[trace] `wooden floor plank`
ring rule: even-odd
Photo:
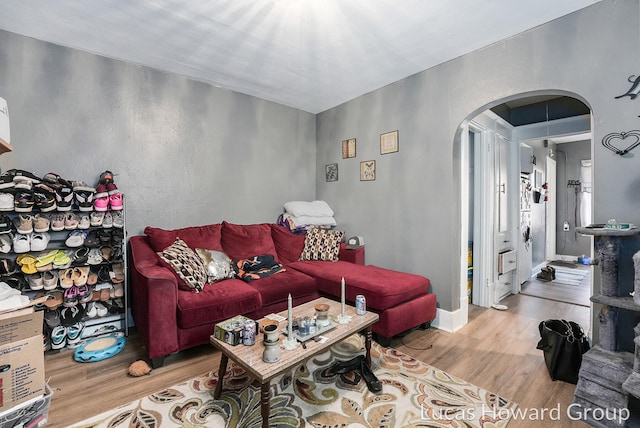
[[[501,311],[470,306],[468,324],[457,333],[449,333],[438,329],[416,330],[392,340],[393,347],[426,363],[518,403],[522,409],[554,408],[560,404],[562,420],[537,423],[530,421],[513,421],[508,428],[531,427],[587,427],[582,422],[570,421],[564,412],[567,406],[571,403],[575,386],[564,382],[552,382],[546,370],[542,353],[535,348],[539,339],[538,322],[551,318],[565,318],[580,323],[587,332],[589,325],[589,308],[522,295],[508,297],[502,301],[510,309]],[[138,378],[129,377],[126,372],[130,363],[145,356],[138,335],[134,332],[127,339],[127,345],[121,353],[107,360],[94,363],[75,363],[71,351],[45,356],[45,370],[54,393],[49,414],[49,427],[64,427],[146,395],[216,369],[221,355],[211,345],[205,345],[167,357],[164,367],[154,370],[150,375]]]

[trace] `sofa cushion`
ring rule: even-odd
[[[312,228],[307,231],[303,250],[300,256],[299,260],[323,261],[337,261],[340,249],[340,244],[344,236],[344,231],[335,231],[318,228]]]
[[[298,271],[288,269],[275,275],[263,278],[251,282],[248,284],[260,293],[263,306],[269,306],[281,302],[287,302],[289,292],[294,300],[317,293],[317,283],[315,279],[310,276]]]
[[[147,226],[144,230],[150,246],[157,252],[162,251],[174,242],[176,238],[181,238],[190,248],[204,248],[212,250],[221,250],[221,232],[222,224],[211,224],[213,225],[198,226],[169,230]]]
[[[358,294],[365,295],[367,306],[379,310],[386,309],[428,293],[430,288],[430,283],[427,278],[419,275],[396,271],[382,268],[372,265],[363,266],[343,261],[332,262],[301,261],[287,265],[287,269],[298,270],[316,278],[319,291],[339,298],[341,294],[341,278],[345,279],[345,288],[346,300],[353,302]]]
[[[230,279],[214,284],[207,284],[199,294],[178,290],[177,313],[177,320],[179,327],[184,329],[206,324],[214,323],[238,315],[254,311],[262,306],[260,295],[255,289],[238,279]]]
[[[188,247],[186,243],[179,238],[176,238],[175,242],[158,254],[161,259],[168,264],[183,282],[190,288],[198,292],[202,291],[207,279],[207,272],[204,264],[201,259],[194,250]]]
[[[285,264],[298,261],[302,253],[305,241],[305,235],[298,235],[291,233],[288,229],[281,225],[277,224],[271,224],[271,233],[272,237],[278,257],[281,263]]]
[[[273,240],[271,236],[271,224],[238,225],[226,222],[223,222],[221,236],[222,248],[227,255],[234,260],[239,259],[244,259],[259,255],[269,254],[275,256],[275,261],[279,261]]]

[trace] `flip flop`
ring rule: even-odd
[[[112,266],[114,277],[113,275],[112,282],[115,283],[120,283],[124,281],[124,267],[123,263],[117,263]]]
[[[53,250],[45,254],[42,254],[37,257],[35,262],[36,268],[41,267],[52,264],[55,258],[60,251],[61,250]]]
[[[60,291],[55,291],[48,293],[49,298],[48,299],[44,304],[48,309],[52,310],[56,309],[62,305],[63,303],[63,293]]]
[[[103,259],[106,260],[110,260],[113,252],[113,249],[109,246],[104,246],[99,250],[101,250]]]
[[[71,259],[68,254],[64,251],[60,250],[59,249],[53,260],[53,265],[57,268],[63,268],[68,267],[71,261]]]
[[[60,286],[65,289],[69,288],[74,285],[73,276],[74,278],[74,269],[76,268],[69,268],[62,270],[59,274],[60,282]]]
[[[73,284],[76,286],[84,285],[87,283],[89,271],[89,267],[85,266],[81,266],[83,267],[79,267],[73,268]]]

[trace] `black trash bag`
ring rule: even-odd
[[[549,373],[552,380],[561,380],[569,383],[576,384],[578,380],[578,376],[582,360],[582,355],[590,349],[588,338],[587,339],[581,326],[572,321],[550,319],[539,323],[539,330],[541,338],[536,348],[543,351],[546,365]]]

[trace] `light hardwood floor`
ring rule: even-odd
[[[539,338],[538,323],[549,318],[562,318],[578,322],[587,331],[589,324],[589,308],[522,295],[508,297],[501,302],[509,307],[507,312],[470,306],[469,324],[454,334],[435,329],[413,331],[403,337],[395,337],[392,342],[393,347],[438,368],[518,403],[521,408],[538,409],[560,407],[561,421],[550,421],[548,417],[545,422],[513,421],[508,427],[587,427],[582,422],[570,421],[566,416],[565,409],[571,403],[575,386],[559,381],[550,381],[541,352],[535,348]],[[144,356],[138,336],[135,332],[128,337],[125,349],[113,358],[97,363],[75,363],[70,351],[45,356],[45,370],[54,393],[49,414],[49,427],[64,427],[146,395],[210,371],[216,371],[221,355],[208,344],[168,357],[163,367],[153,371],[150,375],[138,378],[127,377],[128,364]]]

